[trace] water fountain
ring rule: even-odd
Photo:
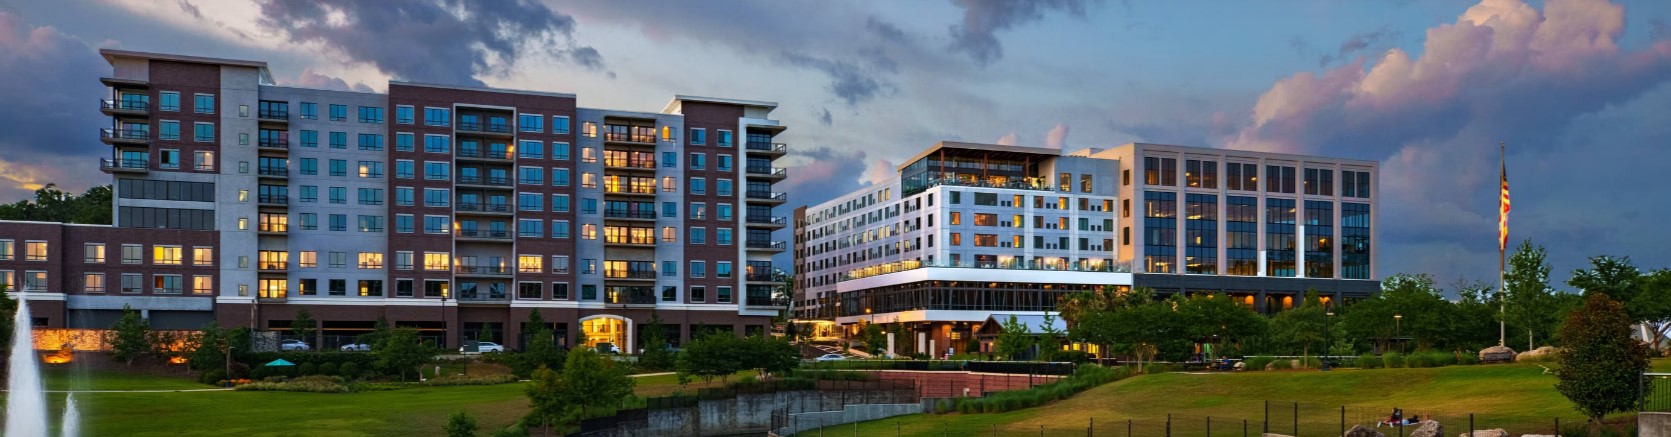
[[[62,418],[60,433],[61,437],[79,437],[79,430],[80,416],[72,393],[66,396],[65,409]]]
[[[26,300],[19,294],[17,313],[14,322],[13,343],[9,358],[9,375],[6,405],[6,423],[4,436],[9,437],[43,437],[47,435],[47,412],[44,389],[37,357],[34,350],[31,319]]]

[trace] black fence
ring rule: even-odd
[[[1671,412],[1671,373],[1643,373],[1639,381],[1639,401],[1638,410],[1644,412]]]
[[[1062,362],[996,361],[903,360],[853,360],[811,363],[802,367],[809,369],[834,370],[895,370],[918,371],[962,371],[990,373],[1045,375],[1071,375],[1077,368],[1074,363]]]

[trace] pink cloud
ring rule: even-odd
[[[1045,148],[1063,149],[1069,132],[1069,126],[1063,123],[1058,123],[1047,132],[1045,140]]]

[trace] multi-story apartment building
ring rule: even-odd
[[[852,330],[862,323],[902,323],[910,332],[899,353],[982,350],[974,336],[978,324],[995,314],[1045,314],[1062,295],[1104,286],[1153,288],[1160,294],[1225,293],[1264,313],[1290,307],[1313,288],[1329,300],[1362,298],[1378,289],[1372,262],[1375,162],[1202,148],[1140,144],[1065,153],[1057,149],[942,142],[900,165],[898,177],[824,203],[795,210],[796,317],[831,320]]]
[[[44,244],[51,268],[11,267],[12,258],[0,257],[4,273],[21,272],[36,300],[66,302],[34,309],[50,326],[103,327],[125,305],[147,312],[158,327],[188,329],[207,323],[284,331],[303,308],[321,323],[319,341],[327,348],[370,330],[380,318],[456,346],[461,339],[484,338],[521,346],[524,321],[537,309],[565,345],[617,344],[633,351],[643,327],[659,316],[674,343],[705,332],[761,332],[779,309],[772,306],[771,256],[785,249],[771,234],[787,222],[772,211],[786,200],[771,187],[786,175],[771,163],[787,151],[773,139],[786,128],[768,117],[775,103],[678,95],[658,113],[581,108],[573,94],[392,82],[385,94],[273,86],[265,63],[103,49],[115,73],[103,79],[113,93],[102,109],[113,121],[100,135],[115,152],[100,165],[115,178],[114,227],[0,223],[0,250]],[[122,263],[64,250],[97,244],[101,251],[122,249]]]

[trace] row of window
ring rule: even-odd
[[[451,290],[452,280],[424,280],[424,297],[431,298],[440,297],[467,300],[490,299],[509,299],[504,282],[494,282],[458,281],[458,290]],[[298,296],[348,296],[348,279],[326,279],[326,289],[322,294],[319,288],[319,280],[314,278],[297,279]],[[288,279],[261,279],[258,285],[259,296],[263,298],[288,298]],[[547,299],[546,291],[547,283],[537,282],[517,282],[516,298],[527,300]],[[356,295],[363,297],[382,297],[384,293],[382,280],[357,280]],[[412,279],[395,279],[393,297],[416,297],[416,281]],[[552,281],[549,285],[549,300],[570,300],[570,283]],[[707,286],[690,286],[688,293],[690,303],[708,303]],[[601,301],[597,284],[583,284],[578,299],[585,301]],[[733,303],[733,286],[717,286],[716,290],[715,303]],[[663,286],[659,299],[664,302],[677,302],[677,286]],[[608,298],[614,301],[622,299],[617,289],[650,288],[646,287],[609,287],[610,291]]]
[[[1302,175],[1296,172],[1296,168],[1291,166],[1267,165],[1265,173],[1265,192],[1294,194],[1300,192],[1309,195],[1335,196],[1335,171],[1331,169],[1305,168]],[[1189,159],[1185,161],[1184,186],[1192,188],[1219,189],[1218,161]],[[1178,186],[1177,160],[1173,158],[1145,157],[1143,161],[1144,184],[1158,186]],[[1224,167],[1226,174],[1224,189],[1239,191],[1258,191],[1258,166],[1254,164],[1226,162]],[[1370,198],[1369,172],[1341,170],[1340,197]],[[1129,169],[1123,173],[1123,184],[1129,185],[1131,176]],[[1302,182],[1303,189],[1296,190],[1297,182]]]
[[[212,295],[214,288],[214,276],[208,275],[151,274],[150,291],[154,294],[185,294],[186,280],[190,279],[190,293],[197,295]],[[145,274],[135,273],[123,273],[118,276],[120,289],[110,290],[106,272],[88,272],[83,274],[82,290],[86,293],[102,293],[117,291],[127,294],[137,294],[146,292]],[[15,272],[10,270],[0,270],[0,288],[8,290],[19,290],[27,292],[38,292],[49,291],[47,271],[24,271],[22,276],[23,284],[16,284],[14,277]]]
[[[186,247],[179,245],[152,245],[151,265],[185,265],[189,263],[185,260]],[[120,263],[125,264],[145,264],[145,252],[143,244],[122,244],[120,248]],[[24,261],[48,261],[49,243],[44,241],[25,241]],[[107,248],[105,243],[84,243],[84,262],[90,264],[102,264],[107,262]],[[193,246],[191,250],[192,257],[189,264],[197,266],[214,266],[213,248],[205,246]],[[12,240],[0,240],[0,261],[15,260],[16,241]]]

